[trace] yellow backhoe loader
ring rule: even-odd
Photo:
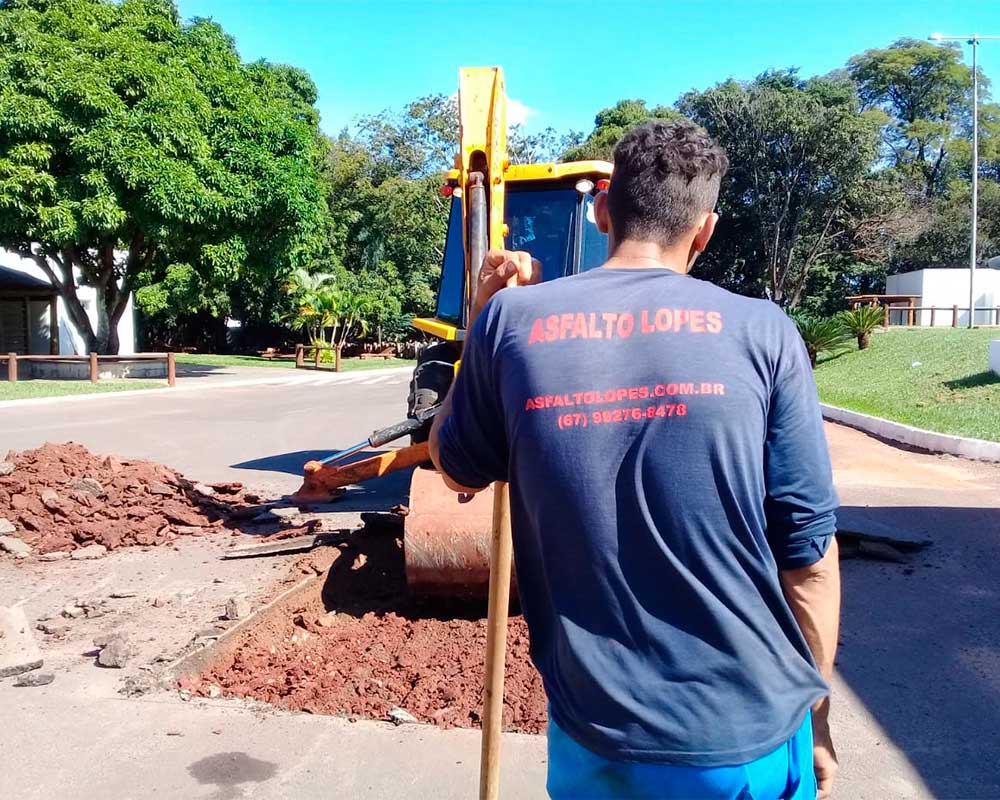
[[[295,497],[301,501],[328,499],[343,487],[414,465],[404,532],[404,545],[407,582],[413,591],[432,594],[485,594],[488,584],[493,501],[492,490],[481,492],[470,502],[462,503],[428,464],[427,438],[432,419],[453,380],[461,355],[465,327],[483,259],[490,245],[526,251],[541,262],[543,280],[551,280],[600,266],[607,256],[607,238],[597,230],[593,209],[594,197],[610,180],[611,164],[601,161],[510,165],[506,145],[506,98],[501,68],[461,68],[459,84],[460,143],[454,170],[448,171],[441,193],[452,200],[435,316],[413,320],[414,327],[441,340],[420,352],[410,387],[407,420],[377,432],[355,446],[304,466],[304,482]],[[408,435],[412,444],[344,465],[345,460],[369,448],[377,448]]]

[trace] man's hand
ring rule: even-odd
[[[537,283],[541,281],[541,263],[524,251],[490,250],[485,257],[479,275],[479,279],[468,322],[470,328],[489,300],[500,290],[504,288]]]
[[[832,787],[839,767],[837,755],[831,737],[828,720],[829,704],[829,698],[824,698],[813,710],[812,724],[813,732],[813,750],[814,770],[817,782],[817,800],[825,800],[831,796]]]

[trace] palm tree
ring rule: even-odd
[[[816,368],[818,355],[823,352],[827,352],[835,354],[844,351],[849,334],[838,318],[819,318],[801,314],[796,314],[793,318],[798,328],[806,347],[812,367]]]
[[[286,288],[295,300],[295,308],[285,316],[285,322],[293,327],[307,332],[313,345],[332,348],[335,354],[336,369],[339,370],[342,349],[353,337],[367,334],[369,318],[378,317],[381,301],[376,292],[360,291],[350,276],[339,276],[328,273],[312,273],[298,268],[290,276]]]
[[[285,289],[294,299],[295,306],[284,318],[284,322],[295,329],[306,331],[313,344],[320,340],[325,345],[325,330],[335,324],[334,302],[331,296],[336,291],[337,277],[330,273],[311,273],[302,268],[298,268],[290,274]]]
[[[859,350],[867,349],[870,343],[870,337],[872,332],[884,323],[885,310],[881,306],[862,305],[850,311],[841,312],[838,316],[844,328],[857,338]]]

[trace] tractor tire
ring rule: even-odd
[[[441,342],[428,346],[419,353],[410,384],[408,399],[408,418],[419,419],[421,413],[441,403],[447,394],[454,377],[454,364],[459,358],[460,352],[457,346],[448,342]],[[411,443],[415,444],[428,441],[432,419],[427,419],[421,428],[411,433]]]

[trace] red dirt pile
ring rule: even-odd
[[[183,535],[204,535],[223,525],[229,511],[248,502],[240,484],[192,484],[170,468],[154,463],[93,455],[80,444],[46,444],[34,450],[8,453],[6,459],[15,469],[0,478],[0,515],[15,526],[15,534],[41,554],[73,550],[84,545],[101,544],[110,550],[125,546],[166,544]]]
[[[406,588],[401,538],[385,531],[359,534],[350,544],[342,545],[324,581],[278,605],[222,652],[218,660],[201,675],[181,679],[180,687],[207,697],[217,685],[225,695],[259,699],[283,708],[318,713],[386,719],[390,710],[399,706],[419,720],[445,727],[475,727],[480,725],[486,633],[483,603],[412,598]],[[530,661],[528,632],[522,616],[512,616],[509,624],[504,719],[506,729],[535,733],[543,731],[546,720],[546,700],[539,676]]]

